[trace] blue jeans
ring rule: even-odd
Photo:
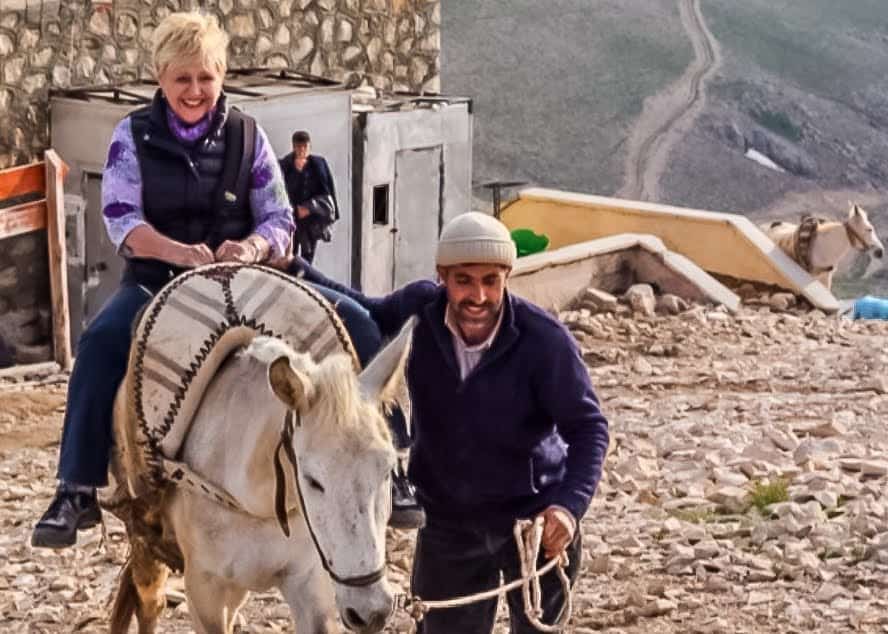
[[[58,478],[71,483],[93,486],[106,486],[112,442],[112,419],[113,405],[117,390],[125,375],[132,337],[132,328],[135,317],[152,297],[147,291],[137,285],[123,284],[107,302],[82,334],[78,342],[75,363],[70,377],[60,452]]]
[[[151,295],[141,287],[124,283],[102,308],[80,337],[74,366],[70,377],[57,476],[66,482],[98,487],[107,485],[112,442],[112,425],[113,405],[117,390],[125,375],[132,338],[133,323],[138,313],[151,300]],[[353,300],[335,291],[317,286],[316,290],[332,303],[351,337],[362,365],[366,365],[381,347],[381,337],[379,329],[366,310]],[[403,448],[409,445],[403,414],[399,410],[389,419],[397,448]]]
[[[521,576],[517,547],[512,533],[438,523],[430,516],[427,525],[418,532],[411,584],[411,594],[430,601],[450,599],[497,588],[501,570],[506,584]],[[496,616],[497,599],[491,599],[463,606],[430,611],[419,625],[418,634],[491,634]],[[552,624],[563,609],[565,599],[560,581],[554,570],[541,577],[543,623]],[[511,634],[534,634],[539,631],[525,617],[521,588],[507,593]],[[567,549],[569,563],[566,572],[573,586],[579,571],[582,553],[581,530],[579,526],[574,539]],[[541,552],[536,568],[541,568],[547,561]]]

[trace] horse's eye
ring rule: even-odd
[[[310,487],[320,492],[320,493],[324,493],[325,491],[324,487],[320,483],[319,481],[314,478],[310,476],[306,476],[305,478]]]

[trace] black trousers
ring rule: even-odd
[[[412,594],[426,600],[443,600],[493,589],[499,584],[500,571],[507,583],[521,576],[517,546],[513,534],[437,524],[430,517],[427,525],[419,531],[413,567]],[[417,630],[422,634],[489,634],[494,626],[497,601],[493,599],[460,607],[432,610],[425,617]],[[555,621],[563,608],[565,599],[557,573],[554,569],[541,578],[543,616],[542,621],[547,624]],[[525,616],[521,588],[517,588],[506,595],[510,617],[510,633],[515,634],[539,634]],[[577,578],[582,552],[580,527],[568,549],[569,564],[566,571],[573,586]],[[536,567],[541,568],[546,562],[542,551]]]
[[[296,243],[298,247],[298,254],[309,263],[312,264],[315,253],[318,240],[313,238],[308,235],[309,231],[301,231],[297,230],[296,235]]]

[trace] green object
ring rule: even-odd
[[[521,257],[544,251],[548,247],[549,239],[545,234],[536,234],[533,230],[524,228],[519,228],[511,231],[511,236],[517,247],[517,257]]]

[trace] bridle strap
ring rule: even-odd
[[[852,247],[859,251],[866,251],[870,248],[865,240],[855,229],[851,227],[850,223],[847,220],[843,223],[849,240]],[[857,242],[860,246],[855,245],[855,239]]]
[[[288,409],[281,432],[281,438],[274,453],[275,485],[275,510],[278,521],[285,535],[289,538],[289,529],[285,502],[286,494],[286,487],[282,464],[280,458],[280,452],[283,448],[286,457],[291,466],[296,484],[296,489],[305,522],[324,569],[334,582],[351,587],[363,587],[371,585],[384,577],[385,573],[385,565],[373,572],[367,574],[349,577],[341,577],[332,570],[330,562],[324,554],[316,535],[307,512],[298,472],[298,464],[293,445],[293,435],[295,426],[301,426],[301,414],[296,413],[297,420],[294,425],[294,413]]]

